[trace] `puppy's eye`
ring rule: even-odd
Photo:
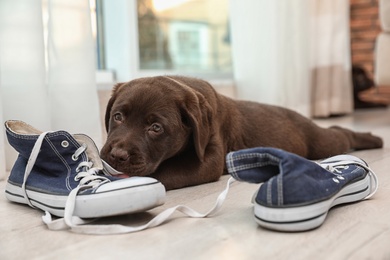
[[[150,126],[149,131],[151,131],[155,133],[162,133],[163,131],[162,125],[157,123],[154,123]]]
[[[123,117],[121,113],[115,113],[113,116],[114,120],[120,122],[124,121],[123,120]]]

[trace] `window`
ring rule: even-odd
[[[112,1],[96,0],[97,28],[98,66],[115,72],[119,80],[160,73],[170,73],[199,76],[211,75],[210,78],[221,78],[217,75],[232,75],[232,64],[228,18],[228,0],[120,0]]]
[[[137,0],[138,16],[139,51],[140,69],[154,69],[207,72],[231,72],[231,66],[230,43],[229,34],[227,4],[227,0]]]

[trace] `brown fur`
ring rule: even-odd
[[[101,151],[102,158],[115,168],[129,175],[145,176],[149,175],[161,181],[168,190],[215,181],[225,172],[225,156],[228,152],[251,147],[277,147],[310,159],[320,159],[354,150],[378,148],[383,146],[382,139],[367,133],[358,133],[340,127],[320,128],[310,120],[293,111],[284,108],[252,102],[234,100],[219,94],[205,81],[193,78],[174,76],[160,76],[158,77],[142,78],[119,84],[114,87],[112,96],[108,104],[105,119],[108,136],[107,141]]]

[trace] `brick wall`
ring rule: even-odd
[[[374,51],[375,41],[377,36],[381,30],[379,21],[378,10],[378,0],[350,0],[350,18],[351,38],[352,64],[362,66],[368,73],[370,77],[372,77],[374,68]]]

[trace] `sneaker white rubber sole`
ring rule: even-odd
[[[155,179],[147,177],[132,177],[107,183],[100,186],[96,189],[95,193],[86,195],[77,195],[76,198],[74,214],[72,215],[82,218],[93,218],[117,215],[133,213],[145,211],[163,204],[165,201],[165,187]],[[68,196],[60,196],[26,189],[26,192],[31,204],[35,207],[59,217],[63,217],[66,203]],[[7,182],[6,187],[6,198],[13,202],[28,204],[23,194],[21,186],[15,185]]]
[[[270,229],[281,231],[305,231],[319,227],[324,222],[329,210],[334,206],[341,204],[354,202],[362,200],[370,194],[371,187],[370,176],[368,175],[363,179],[355,182],[348,185],[342,189],[335,195],[327,200],[312,204],[294,207],[277,208],[273,208],[260,205],[255,202],[254,210],[255,220],[261,226]]]

